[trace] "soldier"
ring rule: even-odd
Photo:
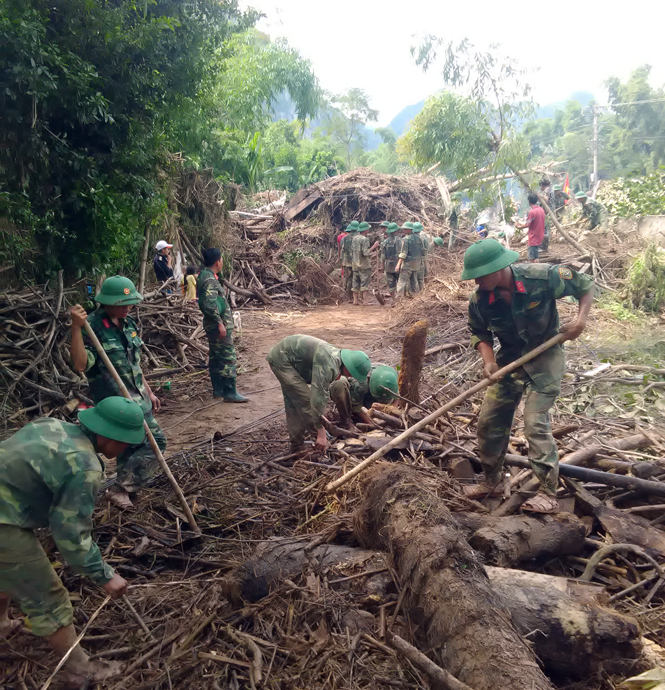
[[[428,256],[431,245],[431,236],[424,229],[422,224],[418,222],[413,222],[413,232],[419,234],[423,247],[423,251],[422,266],[417,275],[419,291],[424,289],[425,278],[428,276]]]
[[[444,243],[443,238],[439,237],[435,237],[434,239],[433,237],[433,244],[434,244],[439,247],[440,247],[444,246]]]
[[[216,248],[208,248],[201,253],[205,267],[198,275],[197,294],[199,307],[203,315],[203,325],[209,344],[209,373],[213,389],[213,397],[221,397],[227,403],[246,403],[249,399],[236,392],[236,366],[237,358],[233,338],[233,316],[224,294],[223,288],[217,277],[223,267],[221,251]]]
[[[554,212],[555,200],[555,195],[548,178],[542,178],[540,182],[540,194],[545,200],[549,208]],[[540,249],[541,252],[547,252],[549,248],[549,243],[551,235],[551,218],[544,208],[543,204],[539,201],[539,206],[543,209],[545,216],[545,233]]]
[[[448,247],[450,251],[454,246],[456,239],[459,226],[459,220],[461,216],[461,208],[462,194],[459,192],[455,192],[451,194],[451,205],[449,211],[449,223],[450,231]]]
[[[380,257],[380,270],[385,272],[385,276],[390,296],[394,302],[399,273],[396,269],[399,260],[400,242],[399,238],[394,234],[399,230],[399,226],[395,223],[389,223],[386,227],[386,238],[381,242]]]
[[[601,204],[592,199],[589,199],[585,192],[580,192],[576,195],[576,199],[579,200],[582,205],[582,210],[585,218],[588,224],[589,229],[592,230],[602,224],[605,209]]]
[[[378,365],[372,367],[368,378],[362,382],[342,376],[330,385],[330,396],[338,411],[341,427],[347,429],[352,427],[354,415],[360,422],[375,425],[365,410],[370,408],[376,402],[387,404],[393,401],[398,390],[398,379],[397,372],[389,366]]]
[[[471,296],[469,304],[469,324],[472,346],[478,350],[483,360],[483,375],[488,377],[562,331],[566,340],[576,339],[584,330],[593,299],[593,283],[590,278],[567,267],[542,264],[516,264],[520,254],[504,247],[497,240],[487,239],[475,243],[465,253],[462,280],[474,280],[479,287]],[[563,347],[557,344],[495,383],[486,391],[477,425],[478,451],[485,473],[485,481],[479,485],[467,487],[467,494],[473,498],[503,493],[503,468],[513,417],[521,398],[525,393],[524,431],[529,447],[529,462],[541,485],[537,494],[524,504],[523,509],[538,512],[556,512],[558,508],[556,497],[558,482],[558,450],[551,431],[550,410],[560,392],[561,380],[565,371],[565,359]],[[577,320],[560,327],[556,299],[569,295],[579,299]],[[500,348],[495,361],[493,346],[495,335],[499,340]]]
[[[371,369],[370,360],[364,352],[337,348],[315,337],[303,335],[293,335],[285,338],[274,346],[266,358],[273,372],[281,384],[284,399],[287,427],[293,453],[301,450],[306,432],[316,431],[315,447],[323,452],[327,446],[326,432],[320,421],[330,396],[330,385],[341,376],[352,377],[360,382],[365,381]]]
[[[93,345],[83,331],[86,318],[134,401],[140,405],[147,423],[160,449],[164,451],[168,442],[153,414],[160,411],[160,400],[154,394],[142,373],[140,357],[142,341],[138,334],[138,327],[129,315],[130,308],[143,300],[130,279],[120,276],[106,278],[94,300],[101,305],[88,317],[82,306],[76,304],[71,311],[72,322],[70,357],[76,371],[86,373],[90,389],[90,396],[95,404],[108,397],[121,395],[119,388]],[[141,445],[129,448],[118,456],[116,468],[116,482],[107,493],[108,499],[123,511],[134,507],[129,494],[136,493],[160,467],[147,439]]]
[[[353,296],[353,305],[365,304],[366,295],[369,288],[371,276],[370,241],[368,237],[364,234],[370,227],[369,223],[361,222],[353,238],[352,244]]]
[[[558,221],[562,223],[566,202],[570,199],[569,195],[563,192],[562,185],[557,184],[553,186],[554,196],[554,205],[553,210]]]
[[[16,601],[27,618],[33,634],[45,638],[60,657],[74,647],[65,667],[67,687],[79,688],[88,681],[100,681],[120,673],[122,667],[116,662],[91,661],[83,649],[75,644],[77,636],[73,623],[73,609],[66,589],[52,566],[35,533],[36,529],[49,527],[61,556],[76,573],[89,577],[115,599],[127,593],[127,582],[104,562],[97,546],[91,538],[92,515],[103,472],[103,465],[96,453],[113,458],[144,441],[143,412],[139,404],[121,397],[106,397],[95,407],[79,412],[80,426],[50,418],[43,418],[30,423],[0,444],[0,638],[21,626],[20,621],[10,619],[8,613],[10,598]]]
[[[349,302],[353,302],[353,268],[352,243],[354,235],[358,229],[359,224],[356,220],[350,222],[346,229],[348,234],[341,240],[340,249],[341,247],[341,261],[343,269],[344,289],[348,296]]]
[[[402,297],[409,296],[419,291],[419,286],[417,274],[422,265],[423,250],[422,243],[417,234],[413,234],[414,229],[412,222],[405,222],[401,229],[404,233],[404,237],[402,241],[399,255],[399,259],[396,270],[400,273],[397,288],[398,295]]]

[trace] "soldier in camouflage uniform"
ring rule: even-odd
[[[348,234],[341,240],[341,261],[343,269],[344,288],[351,303],[353,300],[353,267],[352,242],[359,225],[358,221],[351,221],[346,229]]]
[[[485,239],[471,246],[465,254],[462,280],[474,279],[479,288],[472,294],[469,304],[469,324],[472,346],[478,350],[483,360],[483,373],[487,377],[540,345],[560,332],[565,333],[565,340],[575,339],[583,332],[593,299],[593,282],[588,276],[576,272],[568,267],[543,264],[516,264],[519,254],[504,247],[497,240]],[[502,492],[503,468],[513,417],[521,398],[525,393],[524,432],[529,445],[529,462],[541,485],[539,493],[524,504],[523,509],[538,512],[554,512],[559,508],[555,498],[558,484],[558,451],[551,432],[550,411],[560,391],[561,380],[565,371],[564,348],[558,343],[489,387],[486,392],[477,425],[479,455],[485,471],[486,481],[478,486],[468,487],[468,496],[479,497],[497,491]],[[580,301],[577,320],[560,328],[556,299],[571,295]],[[495,335],[501,347],[495,359],[493,348]]]
[[[419,291],[419,285],[417,275],[422,266],[423,252],[423,246],[418,234],[413,234],[413,224],[410,222],[405,222],[401,229],[405,233],[400,247],[399,260],[396,269],[400,273],[397,288],[398,295],[402,297],[409,296]]]
[[[160,449],[164,451],[167,445],[166,438],[152,413],[160,410],[160,403],[142,374],[140,357],[142,341],[136,323],[128,314],[131,306],[139,303],[143,298],[129,279],[121,276],[115,276],[105,280],[95,299],[101,306],[88,316],[80,304],[72,308],[71,359],[75,369],[86,374],[90,388],[90,396],[95,404],[108,397],[122,395],[118,387],[94,346],[83,331],[86,318],[133,399],[141,406],[147,423]],[[122,509],[130,509],[134,506],[128,494],[135,493],[159,470],[159,464],[149,443],[146,439],[140,446],[130,448],[117,457],[116,483],[107,493],[109,500]]]
[[[428,255],[431,243],[429,234],[424,231],[422,223],[417,222],[413,222],[413,234],[418,235],[419,238],[422,244],[423,253],[421,267],[416,274],[417,286],[416,293],[424,290],[425,280],[428,274]]]
[[[398,393],[398,378],[397,373],[393,368],[382,365],[372,366],[369,376],[365,381],[357,381],[353,378],[342,376],[330,385],[330,396],[338,411],[341,428],[351,429],[354,417],[366,424],[375,425],[365,410],[371,408],[374,402],[387,404],[393,401],[395,397],[392,393]]]
[[[545,200],[549,208],[554,212],[555,204],[555,194],[548,178],[542,178],[540,182],[540,194]],[[545,233],[543,241],[539,247],[541,252],[547,252],[549,248],[549,243],[551,235],[551,227],[552,223],[551,218],[545,210]],[[539,200],[539,205],[544,209],[543,205]]]
[[[365,222],[361,222],[353,238],[351,248],[352,257],[353,285],[352,289],[354,305],[365,304],[366,295],[369,288],[371,276],[370,240],[365,233],[371,226]]]
[[[395,233],[399,230],[399,226],[395,223],[389,223],[386,228],[386,238],[381,242],[380,249],[380,264],[381,270],[385,272],[385,276],[390,296],[394,302],[399,274],[396,268],[399,260],[399,253],[401,245],[400,239]]]
[[[140,405],[125,398],[107,397],[94,408],[79,412],[80,426],[49,418],[37,419],[0,444],[0,637],[6,636],[22,624],[8,617],[10,598],[14,599],[28,619],[33,634],[46,638],[60,657],[75,647],[66,664],[67,687],[80,688],[87,680],[101,681],[121,672],[120,663],[91,662],[80,646],[74,646],[77,636],[73,623],[73,609],[67,592],[33,530],[49,527],[58,549],[65,562],[76,573],[90,578],[115,599],[127,592],[127,582],[105,563],[91,536],[93,511],[103,472],[103,465],[96,453],[112,459],[132,445],[140,445],[146,436],[143,427],[144,416]]]
[[[576,195],[576,199],[579,200],[582,205],[582,210],[590,230],[592,230],[600,225],[603,221],[605,208],[600,203],[592,199],[589,199],[586,193],[581,192]]]
[[[309,431],[316,432],[316,449],[325,450],[327,443],[326,433],[320,421],[330,396],[330,385],[341,376],[352,377],[359,381],[364,381],[369,373],[371,366],[368,356],[361,351],[341,350],[315,337],[303,335],[293,335],[285,338],[272,348],[266,358],[271,368],[281,385],[284,399],[287,427],[293,453],[301,449],[305,435]]]
[[[455,243],[459,226],[459,220],[461,216],[461,206],[462,196],[460,192],[455,192],[451,194],[451,204],[449,208],[449,218],[448,216],[450,231],[448,246],[449,250],[453,248]]]
[[[222,285],[216,276],[223,268],[222,252],[214,247],[202,251],[205,268],[200,271],[197,283],[197,294],[199,307],[203,315],[203,325],[209,344],[209,371],[214,397],[222,397],[224,402],[237,403],[249,402],[247,398],[236,392],[236,366],[237,358],[233,338],[233,316],[225,296]]]
[[[566,202],[570,199],[569,195],[563,192],[562,185],[557,184],[553,186],[554,196],[554,206],[552,209],[557,219],[561,223],[562,221]]]

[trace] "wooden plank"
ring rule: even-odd
[[[290,222],[299,214],[323,198],[314,190],[301,189],[297,192],[290,202],[284,214],[285,219]]]

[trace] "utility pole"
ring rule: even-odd
[[[598,176],[598,114],[599,106],[593,104],[593,141],[592,145],[593,161],[593,173],[590,187],[593,195],[597,184]]]

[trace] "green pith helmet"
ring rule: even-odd
[[[423,232],[424,228],[422,224],[418,222],[415,222],[411,225],[413,225],[413,231],[414,233],[418,233]]]
[[[138,293],[132,281],[125,277],[121,276],[113,276],[104,281],[99,292],[95,297],[95,301],[101,304],[116,306],[124,306],[137,304],[143,300],[142,295]]]
[[[354,232],[358,230],[359,222],[354,220],[350,222],[346,228],[347,233],[348,232]]]
[[[440,237],[435,237],[433,240],[434,244],[435,244],[438,246],[443,246],[444,244],[444,240]]]
[[[395,223],[391,223],[387,226],[386,231],[387,233],[391,234],[399,230],[399,225]]]
[[[583,199],[587,198],[587,193],[586,193],[582,191],[577,193],[575,198],[578,199]]]
[[[560,184],[555,184],[553,187],[553,191],[562,191],[562,185]]]
[[[380,227],[382,227],[386,228],[391,224],[387,221],[383,221],[380,225]]]
[[[80,423],[94,433],[109,439],[134,445],[142,443],[145,439],[144,422],[144,415],[140,405],[133,401],[123,397],[113,396],[100,401],[95,407],[83,410],[78,413]]]
[[[369,223],[363,221],[359,224],[358,228],[358,232],[363,232],[367,230],[371,227]]]
[[[369,386],[371,395],[378,401],[387,403],[392,401],[396,397],[389,392],[398,393],[398,379],[397,372],[392,368],[388,366],[378,366],[370,374]],[[385,390],[388,387],[389,391]]]
[[[508,249],[495,239],[482,239],[469,247],[464,254],[464,268],[460,280],[470,280],[493,273],[507,267],[519,259],[518,252]]]
[[[404,223],[403,224],[400,229],[404,230],[407,229],[413,231],[414,227],[413,228],[413,223],[408,221]]]
[[[368,375],[371,369],[371,363],[369,357],[364,352],[357,350],[352,350],[342,349],[340,354],[343,364],[349,372],[357,381],[362,382],[366,381]]]

